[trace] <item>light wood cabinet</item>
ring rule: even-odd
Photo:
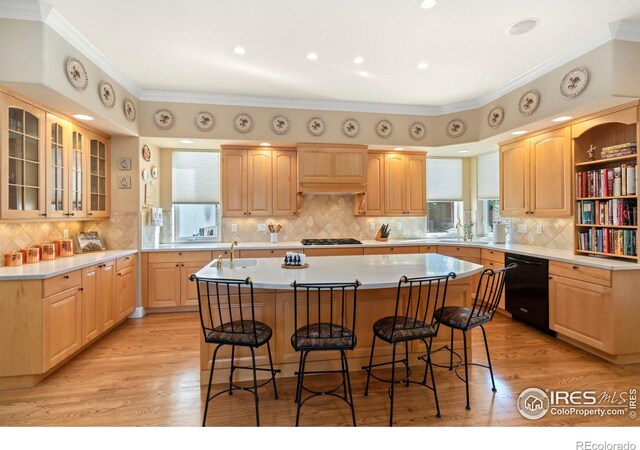
[[[100,335],[104,329],[101,318],[102,310],[102,306],[99,302],[101,298],[98,294],[98,270],[97,265],[82,269],[82,323],[81,328],[82,332],[81,341],[82,345],[85,345]]]
[[[288,216],[296,214],[296,155],[293,149],[255,149],[243,147],[223,146],[221,154],[222,160],[221,180],[222,200],[222,217],[271,216]]]
[[[193,252],[164,252],[150,253],[148,257],[147,272],[147,303],[150,308],[188,306],[198,306],[197,293],[195,283],[190,282],[188,277],[199,270],[213,259],[212,252],[208,251],[195,251]]]
[[[117,321],[115,303],[115,261],[113,260],[98,265],[98,284],[97,293],[99,298],[98,303],[102,305],[101,310],[102,330],[106,330],[114,326]]]
[[[43,363],[45,371],[63,361],[77,351],[82,346],[81,311],[82,293],[79,287],[75,287],[42,299],[43,317],[43,336],[44,342]]]
[[[385,157],[385,153],[369,152],[368,157],[367,180],[367,186],[366,193],[357,195],[354,204],[354,215],[360,215],[381,216],[385,215],[385,174],[384,169]]]
[[[88,209],[87,216],[94,218],[104,218],[109,217],[110,213],[110,143],[108,139],[95,133],[86,132],[89,143],[89,190]]]
[[[135,265],[120,269],[116,273],[115,306],[115,312],[116,320],[118,321],[125,318],[134,311],[136,301],[136,282],[135,278],[136,270]]]
[[[0,210],[2,219],[24,219],[45,218],[47,209],[45,205],[46,198],[45,177],[46,169],[45,146],[46,139],[45,132],[46,119],[44,111],[18,99],[0,92],[0,132],[1,140],[0,144],[1,164],[1,193]]]
[[[379,247],[364,247],[364,255],[375,255],[398,254],[415,254],[420,253],[420,246],[395,246],[397,247],[389,246],[381,246]]]
[[[385,195],[385,215],[426,215],[426,154],[407,154],[389,153],[385,155],[384,177]]]
[[[306,144],[299,144],[298,149],[298,191],[303,192],[366,192],[368,159],[366,146],[354,145]]]
[[[537,135],[501,146],[500,151],[500,198],[501,215],[506,217],[529,215],[536,217],[566,217],[572,215],[571,191],[573,180],[572,176],[571,135],[570,126]]]
[[[464,246],[438,246],[437,254],[438,253],[442,255],[449,256],[477,264],[482,264],[481,253],[481,249],[479,248]]]

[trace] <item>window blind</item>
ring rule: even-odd
[[[462,201],[463,196],[462,177],[462,159],[433,159],[429,158],[427,162],[427,201]]]
[[[201,152],[174,150],[172,156],[172,203],[194,204],[213,203],[219,203],[220,199],[220,156],[218,152]]]
[[[478,198],[482,200],[495,199],[499,199],[499,155],[497,151],[480,155],[476,158],[478,162],[477,167],[478,174],[477,178]]]

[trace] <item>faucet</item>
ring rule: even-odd
[[[234,262],[234,249],[238,244],[237,240],[235,240],[231,243],[230,252],[230,259],[229,268],[233,268],[235,267]]]
[[[220,254],[217,259],[216,265],[216,269],[221,270],[223,268],[222,261],[223,256],[224,255]]]
[[[460,241],[460,229],[463,229],[464,232],[464,230],[463,226],[460,221],[460,219],[459,219],[457,224],[455,225],[457,238],[458,242]]]

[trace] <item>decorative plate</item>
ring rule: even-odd
[[[282,115],[277,115],[272,119],[271,124],[271,128],[273,132],[279,135],[285,134],[289,131],[291,124],[289,120],[286,116]]]
[[[392,124],[387,120],[382,120],[377,123],[376,128],[376,132],[379,137],[383,138],[387,138],[392,134],[393,128]]]
[[[534,90],[531,90],[524,93],[520,99],[518,105],[519,111],[524,115],[529,115],[533,113],[537,109],[539,102],[540,98],[538,92]]]
[[[130,122],[134,122],[136,118],[136,111],[134,103],[129,99],[126,99],[123,104],[124,112],[126,117]]]
[[[447,132],[450,137],[455,138],[462,136],[466,130],[466,125],[462,120],[458,119],[454,119],[448,123],[447,128]]]
[[[487,122],[489,126],[493,128],[497,128],[503,122],[504,116],[504,110],[499,106],[495,106],[489,113],[487,117]]]
[[[233,122],[234,127],[238,132],[243,133],[248,133],[253,127],[253,120],[249,114],[243,113],[239,113],[234,119],[234,124]]]
[[[563,96],[567,98],[572,98],[578,96],[585,88],[588,82],[588,72],[583,68],[574,68],[565,75],[560,84],[560,91]]]
[[[409,133],[411,137],[415,140],[422,140],[426,135],[426,127],[423,123],[419,122],[414,122],[409,128]]]
[[[149,178],[149,171],[146,167],[142,172],[142,180],[146,182]]]
[[[145,161],[150,161],[151,157],[151,152],[148,146],[146,145],[144,145],[142,149],[142,156]]]
[[[106,81],[102,81],[100,85],[99,90],[100,98],[103,104],[108,108],[113,108],[116,103],[116,94],[113,87],[110,83]]]
[[[326,129],[326,125],[323,119],[319,117],[313,117],[308,121],[307,126],[307,130],[311,135],[316,136],[320,136],[325,133]]]
[[[158,167],[156,166],[152,166],[151,170],[151,174],[152,178],[157,179],[158,177]]]
[[[352,138],[358,135],[358,134],[360,130],[360,126],[357,120],[355,119],[348,119],[343,122],[342,126],[342,130],[345,135]]]
[[[171,128],[175,123],[175,116],[169,110],[165,109],[161,109],[154,114],[153,119],[154,125],[158,128],[162,130],[167,130]]]
[[[87,72],[82,62],[77,59],[71,56],[66,63],[66,70],[67,76],[69,80],[75,89],[82,91],[86,89],[88,85],[88,77]]]
[[[195,125],[199,130],[203,132],[207,132],[211,130],[215,127],[215,120],[214,115],[207,111],[201,111],[195,115],[194,121]]]

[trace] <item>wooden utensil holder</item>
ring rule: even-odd
[[[388,237],[382,237],[381,230],[378,230],[374,240],[384,242],[388,241]]]

